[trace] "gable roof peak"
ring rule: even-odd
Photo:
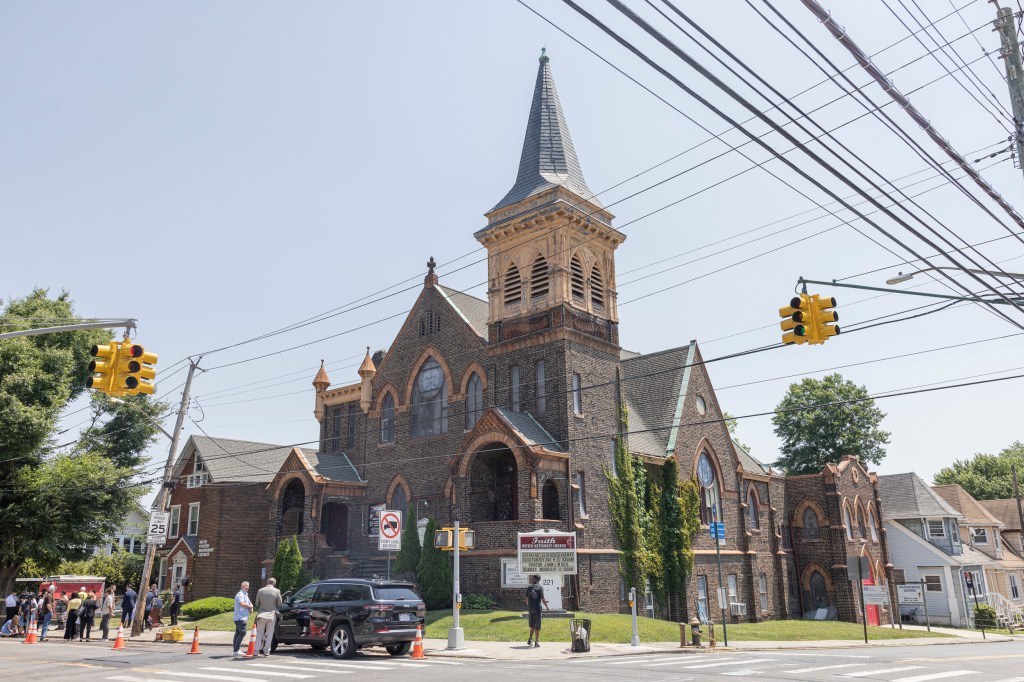
[[[564,187],[594,205],[602,207],[586,184],[573,144],[557,92],[549,64],[550,60],[544,48],[539,59],[539,66],[518,173],[514,186],[490,211],[494,211],[519,202],[546,189],[557,186]]]

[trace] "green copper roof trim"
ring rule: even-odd
[[[682,378],[671,430],[669,436],[666,449],[666,454],[670,455],[674,453],[677,435],[682,416],[683,407],[691,372],[696,345],[696,341],[692,340],[688,350],[686,358],[686,365]]]

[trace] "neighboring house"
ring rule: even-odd
[[[118,546],[130,553],[144,554],[146,550],[146,535],[149,517],[149,512],[139,504],[135,504],[133,508],[113,536],[104,543],[93,548],[92,555],[112,555]]]
[[[1005,524],[993,515],[958,484],[932,487],[942,498],[962,515],[960,523],[960,534],[975,549],[989,557],[990,563],[985,566],[986,582],[990,591],[986,597],[1003,621],[1024,622],[1024,561],[1003,542],[1002,533]]]
[[[962,515],[914,473],[879,476],[878,485],[883,519],[896,583],[923,583],[928,615],[932,623],[941,623],[967,627],[973,620],[973,601],[965,586],[964,574],[970,573],[980,602],[988,591],[984,569],[994,563],[989,556],[962,542],[960,528],[964,520]],[[924,622],[924,604],[920,606],[900,605],[900,612],[904,622]]]
[[[1021,516],[1017,500],[1012,499],[977,500],[990,514],[1004,524],[1001,535],[1004,544],[1019,556],[1024,556],[1024,539],[1021,532]]]

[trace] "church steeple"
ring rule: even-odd
[[[516,183],[491,211],[495,211],[519,202],[554,186],[563,187],[600,208],[600,203],[594,198],[585,181],[561,106],[553,78],[546,50],[542,51]]]

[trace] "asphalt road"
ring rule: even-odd
[[[653,655],[536,661],[482,660],[433,657],[423,662],[391,657],[382,651],[368,650],[347,661],[334,660],[329,654],[294,648],[269,658],[233,660],[226,647],[209,647],[199,656],[189,656],[180,648],[154,644],[133,644],[128,651],[113,651],[106,645],[53,642],[30,646],[8,640],[0,641],[0,667],[6,680],[104,680],[126,682],[288,682],[292,680],[367,679],[447,681],[453,679],[521,680],[525,678],[568,680],[727,680],[734,679],[797,680],[927,682],[934,680],[1001,682],[1024,682],[1024,647],[1015,642],[802,651],[721,652],[698,655]]]

